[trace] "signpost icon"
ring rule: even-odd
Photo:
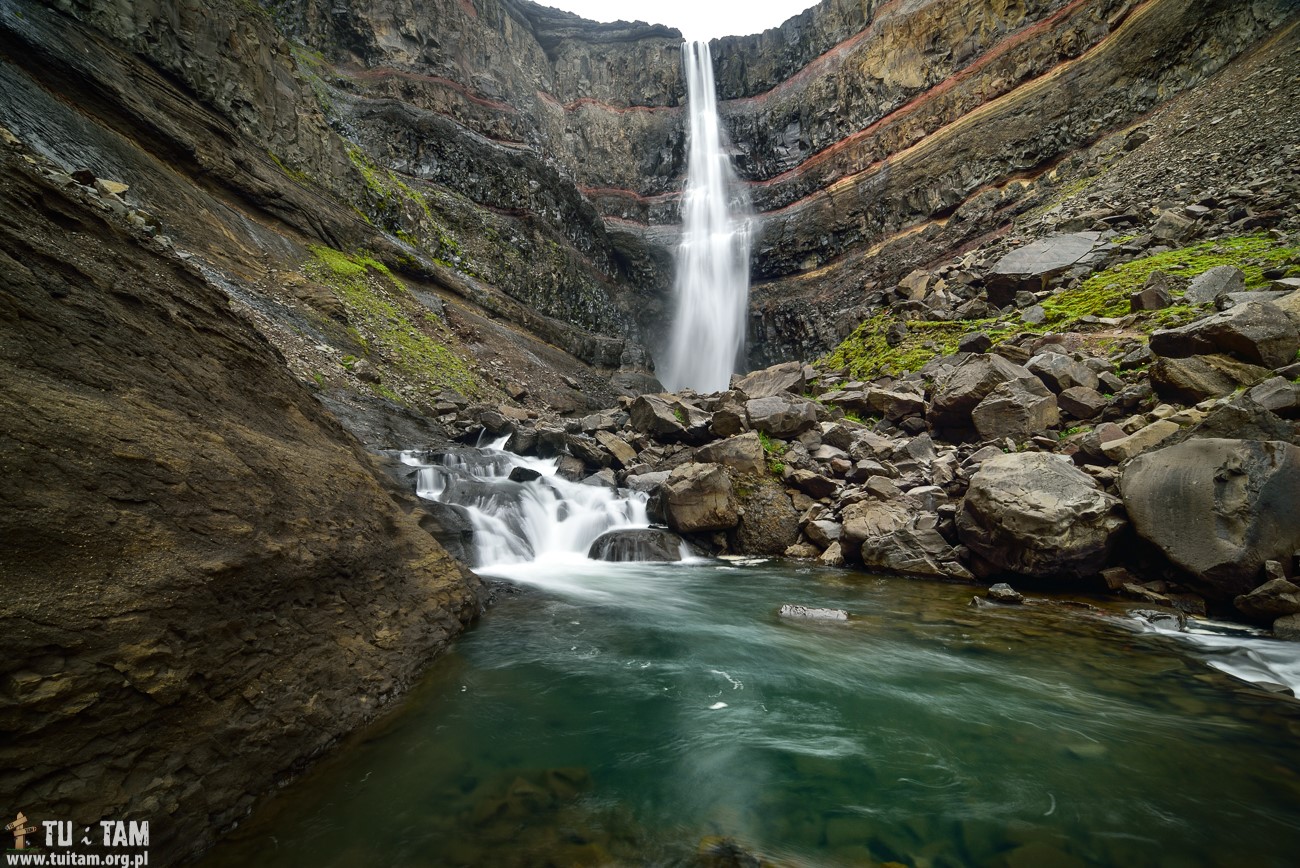
[[[20,811],[17,815],[15,821],[8,823],[5,827],[5,831],[12,832],[15,839],[15,849],[21,850],[26,848],[26,835],[34,834],[37,830],[36,826],[26,826],[28,818]]]

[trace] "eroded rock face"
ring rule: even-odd
[[[293,378],[265,340],[194,267],[139,240],[60,190],[14,169],[15,155],[0,152],[0,200],[30,202],[20,222],[0,218],[0,278],[12,317],[0,318],[0,446],[7,466],[0,483],[0,660],[12,692],[0,713],[6,746],[25,758],[5,768],[6,788],[55,816],[152,816],[169,806],[150,843],[158,861],[171,863],[203,847],[283,777],[396,698],[477,611],[478,584],[416,522],[432,513],[406,514],[359,446]]]
[[[1138,456],[1126,466],[1119,484],[1125,507],[1138,534],[1156,545],[1173,562],[1198,580],[1206,592],[1223,599],[1245,594],[1257,586],[1264,561],[1290,559],[1300,546],[1300,448],[1284,442],[1208,438],[1191,440]]]
[[[740,519],[730,479],[721,465],[705,463],[683,464],[675,469],[663,485],[661,494],[668,526],[680,533],[734,529]]]
[[[986,459],[974,475],[956,520],[961,542],[998,570],[1039,578],[1064,578],[1085,576],[1097,572],[1103,566],[1118,532],[1125,526],[1118,499],[1100,490],[1095,482],[1064,457],[1040,453],[1013,453]]]

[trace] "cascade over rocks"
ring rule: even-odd
[[[682,559],[681,549],[684,543],[681,537],[669,531],[656,528],[634,528],[607,531],[593,542],[588,552],[588,558],[613,562],[676,562]]]
[[[1206,438],[1190,440],[1141,455],[1125,466],[1120,482],[1124,505],[1138,534],[1156,545],[1170,561],[1189,573],[1206,592],[1228,599],[1250,592],[1259,582],[1262,567],[1267,560],[1289,561],[1300,547],[1300,447],[1283,442]]]
[[[985,459],[973,476],[956,522],[961,541],[991,566],[993,572],[1010,572],[1032,577],[1087,576],[1102,568],[1119,531],[1125,526],[1117,498],[1103,492],[1092,479],[1063,457],[1038,453],[1016,453]]]

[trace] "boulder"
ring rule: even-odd
[[[933,399],[926,418],[937,429],[973,430],[971,413],[998,385],[1014,380],[1038,380],[1028,370],[1011,362],[999,355],[972,355],[936,383]]]
[[[1057,397],[1059,409],[1076,420],[1085,420],[1093,418],[1107,406],[1108,402],[1096,389],[1079,386],[1064,389]]]
[[[842,514],[843,524],[839,544],[845,557],[860,561],[864,567],[915,576],[970,579],[972,575],[958,561],[957,553],[935,529],[922,527],[923,519],[932,519],[934,514],[917,512],[915,505],[897,499],[890,501],[867,500],[847,506]]]
[[[1300,614],[1293,614],[1277,618],[1273,624],[1273,634],[1275,639],[1293,641],[1300,641]]]
[[[748,401],[745,406],[750,426],[755,429],[774,437],[790,438],[813,428],[818,424],[817,404],[804,399],[782,396],[771,396]]]
[[[1033,356],[1025,366],[1027,370],[1037,376],[1048,389],[1057,394],[1069,388],[1080,386],[1093,389],[1099,388],[1098,374],[1085,364],[1060,353],[1048,351]]]
[[[1102,442],[1100,448],[1105,456],[1116,463],[1122,463],[1154,447],[1178,432],[1180,429],[1177,423],[1164,419],[1145,426],[1129,436]]]
[[[631,424],[634,430],[662,440],[680,440],[686,435],[686,418],[684,413],[675,408],[673,404],[661,397],[652,395],[641,395],[634,400],[629,410]]]
[[[1100,247],[1109,247],[1101,243],[1099,232],[1080,232],[1044,238],[1010,252],[996,262],[986,280],[989,301],[998,307],[1003,307],[1012,302],[1017,292],[1027,290],[1033,292],[1045,289],[1048,280],[1061,274],[1081,261],[1089,258]]]
[[[532,482],[541,479],[544,474],[534,469],[521,466],[513,467],[508,476],[508,480],[512,482],[523,483]]]
[[[837,541],[830,544],[825,551],[820,554],[817,559],[823,566],[836,567],[844,566],[846,560],[843,554],[841,544]]]
[[[785,362],[757,371],[752,372],[733,381],[732,388],[742,392],[751,399],[770,397],[787,393],[802,395],[806,387],[803,364],[799,362]]]
[[[737,494],[741,515],[736,528],[728,537],[733,550],[758,555],[780,555],[798,541],[800,520],[790,496],[774,479],[752,488],[740,487]]]
[[[763,474],[767,472],[767,458],[761,441],[757,433],[750,432],[712,443],[699,449],[696,453],[696,461],[720,464],[742,473]]]
[[[1199,580],[1206,592],[1221,599],[1246,594],[1257,586],[1262,565],[1269,560],[1288,561],[1300,547],[1300,447],[1278,441],[1200,438],[1140,455],[1126,466],[1119,482],[1124,504],[1139,535],[1156,545],[1172,562]]]
[[[1300,613],[1300,587],[1283,577],[1271,579],[1248,593],[1236,597],[1233,601],[1234,606],[1250,619],[1264,623],[1270,623],[1280,617]]]
[[[1008,381],[997,386],[972,412],[972,419],[979,436],[986,440],[1009,437],[1020,442],[1059,423],[1059,411],[1056,397],[1039,381],[1032,379]]]
[[[1239,268],[1226,265],[1211,268],[1194,278],[1184,293],[1183,302],[1190,304],[1198,304],[1211,303],[1221,296],[1245,290],[1245,275]]]
[[[842,526],[837,522],[824,519],[807,522],[804,526],[804,533],[812,543],[823,549],[838,541],[842,533]]]
[[[790,476],[789,482],[809,496],[815,499],[830,497],[838,489],[838,485],[831,479],[809,470],[796,469]]]
[[[682,560],[682,547],[684,543],[681,537],[667,530],[658,528],[625,528],[608,531],[597,538],[591,545],[587,555],[589,559],[616,562],[676,562]]]
[[[1224,355],[1205,355],[1182,358],[1159,358],[1150,366],[1149,373],[1152,387],[1161,400],[1189,405],[1231,393],[1241,386],[1252,386],[1270,377],[1271,371]]]
[[[1164,271],[1155,270],[1149,276],[1141,290],[1130,295],[1130,308],[1131,312],[1162,309],[1171,306],[1173,302],[1171,292],[1174,283]]]
[[[925,409],[924,395],[915,392],[878,387],[872,387],[865,392],[865,401],[867,408],[871,411],[879,413],[889,422],[897,422],[910,416],[924,415]]]
[[[660,487],[670,477],[670,471],[654,471],[628,476],[625,481],[625,486],[634,491],[650,494]]]
[[[1024,599],[1023,595],[1006,583],[997,583],[988,588],[987,597],[997,602],[1009,604],[1019,604],[1023,603]]]
[[[1300,345],[1300,333],[1282,309],[1268,302],[1248,302],[1175,329],[1159,330],[1151,335],[1150,350],[1158,356],[1180,358],[1195,355],[1227,353],[1243,361],[1271,369],[1283,366],[1294,360]]]
[[[899,286],[904,292],[909,300],[918,301],[924,299],[929,289],[931,274],[923,269],[916,269],[899,281]]]
[[[1125,524],[1116,498],[1103,492],[1092,478],[1074,467],[1066,457],[1043,453],[1012,453],[986,459],[972,479],[956,519],[960,541],[997,570],[1044,578],[1088,576],[1102,568],[1117,535]]]
[[[661,490],[664,514],[669,527],[680,533],[690,533],[704,531],[726,530],[736,527],[739,517],[730,479],[721,465],[710,463],[687,463],[679,466],[673,470]]]
[[[1262,382],[1249,391],[1249,398],[1259,406],[1282,417],[1293,418],[1300,414],[1300,385],[1278,375]]]
[[[597,442],[606,449],[620,468],[628,468],[637,462],[637,451],[624,440],[616,435],[606,430],[597,430],[594,436]]]

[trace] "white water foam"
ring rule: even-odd
[[[1206,620],[1189,621],[1186,631],[1151,624],[1140,619],[1132,619],[1141,630],[1172,636],[1193,646],[1206,664],[1239,680],[1257,684],[1279,684],[1288,687],[1294,696],[1300,696],[1300,643],[1269,638],[1264,631],[1236,624]]]
[[[678,250],[673,324],[665,358],[659,360],[658,374],[665,387],[674,392],[687,387],[705,393],[727,389],[743,348],[748,304],[751,210],[723,145],[710,48],[707,42],[683,43],[690,121],[687,185],[682,198],[683,236]]]

